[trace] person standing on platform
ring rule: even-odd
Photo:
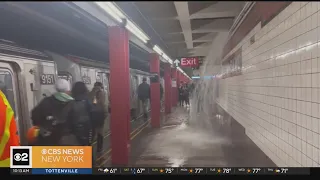
[[[143,107],[143,111],[144,119],[146,122],[148,119],[148,101],[150,98],[150,86],[151,85],[147,84],[147,80],[144,76],[143,81],[138,87],[138,97],[141,102]]]
[[[98,154],[101,154],[103,150],[104,129],[105,121],[107,120],[108,114],[108,109],[106,97],[107,96],[104,90],[103,85],[101,82],[96,82],[89,96],[92,104],[92,109],[91,116],[93,123],[94,135],[97,139],[97,150]]]
[[[16,122],[14,116],[14,112],[9,103],[9,102],[3,92],[0,89],[0,167],[10,167],[10,147],[13,146],[18,146],[20,145],[17,127]]]
[[[183,92],[183,98],[186,106],[189,106],[190,105],[189,100],[189,89],[188,84],[185,84],[183,88],[184,89]]]
[[[160,99],[161,109],[162,111],[163,103],[163,88],[161,82],[160,85]]]
[[[70,121],[71,113],[73,106],[73,99],[70,95],[70,85],[68,81],[64,79],[57,79],[55,86],[56,92],[52,96],[46,97],[36,106],[35,106],[31,112],[31,116],[33,127],[28,130],[38,132],[36,133],[30,133],[29,135],[33,134],[35,140],[28,139],[30,145],[45,146],[52,146],[68,144],[69,145],[79,145],[76,138],[71,138],[72,135],[72,131],[68,125]]]
[[[72,127],[73,131],[77,138],[81,146],[88,146],[92,144],[93,138],[93,122],[91,118],[92,106],[90,101],[89,100],[89,92],[86,86],[83,82],[80,81],[75,83],[72,89],[72,95],[74,99],[74,103],[72,111],[72,115],[71,117],[72,121],[69,123]]]
[[[180,85],[180,86],[178,90],[178,94],[179,102],[180,106],[183,106],[184,102],[184,95],[183,97],[184,91],[183,87],[183,83],[181,80]]]

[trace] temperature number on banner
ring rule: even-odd
[[[223,168],[223,173],[228,174],[231,172],[231,168]]]
[[[253,174],[259,173],[261,170],[261,168],[253,168],[252,171]]]
[[[289,168],[281,168],[281,173],[287,173],[288,169]]]
[[[118,168],[112,168],[108,169],[110,168],[106,168],[104,169],[100,169],[100,173],[101,172],[109,174],[114,174],[118,172],[117,169]],[[98,170],[99,172],[99,169]]]
[[[55,83],[54,79],[54,75],[52,74],[42,74],[40,77],[40,83],[43,85],[51,85]]]
[[[203,168],[195,168],[195,173],[198,174],[202,172],[203,170]]]
[[[170,174],[172,173],[174,169],[172,168],[165,168],[165,173]]]
[[[111,168],[110,170],[110,174],[113,174],[117,172],[117,169],[115,168]]]
[[[139,174],[141,174],[145,172],[147,170],[144,168],[137,168],[137,169],[136,173]]]

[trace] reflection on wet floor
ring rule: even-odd
[[[204,126],[194,126],[195,123],[189,117],[189,109],[178,107],[164,121],[162,128],[155,130],[151,130],[131,147],[136,148],[132,153],[132,166],[143,166],[147,167],[166,166],[179,167],[183,166],[192,167],[199,166],[197,167],[220,166],[228,167],[241,166],[267,166],[271,167],[276,165],[244,134],[244,129],[231,118],[224,114],[217,116],[211,116],[200,114],[194,117],[200,118]]]

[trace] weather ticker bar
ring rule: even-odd
[[[310,168],[256,168],[258,167],[250,168],[235,168],[205,167],[201,168],[189,167],[180,167],[176,168],[172,167],[158,168],[142,168],[136,167],[132,168],[126,167],[128,168],[111,168],[98,168],[93,170],[93,174],[104,175],[310,175]]]

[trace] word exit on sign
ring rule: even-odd
[[[180,66],[185,67],[198,67],[199,65],[199,58],[197,57],[188,57],[186,58],[181,58],[180,61]]]

